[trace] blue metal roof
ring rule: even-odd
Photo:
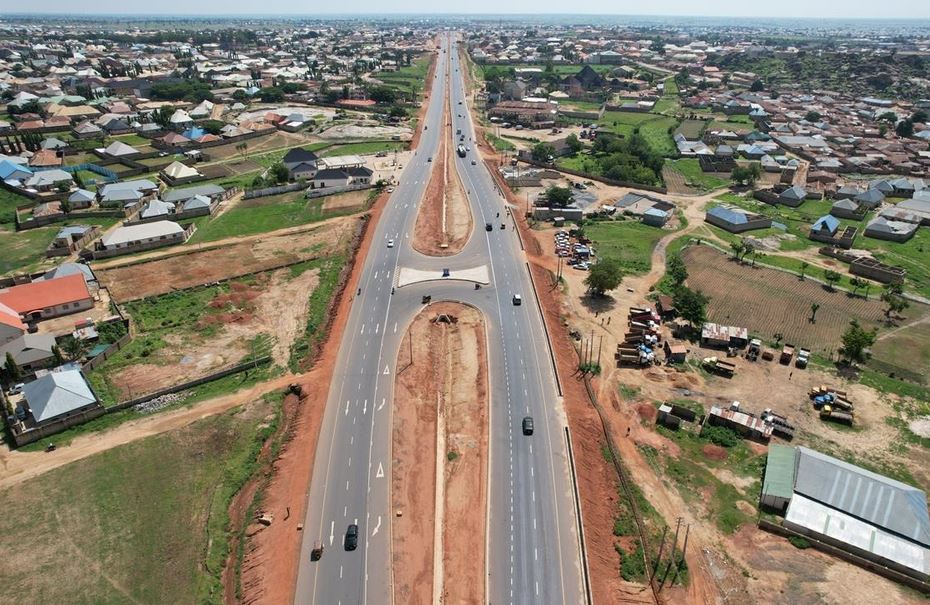
[[[725,221],[731,224],[744,224],[748,222],[746,214],[737,211],[733,209],[722,206],[718,206],[707,211],[707,214]]]
[[[815,231],[821,231],[826,230],[831,233],[835,233],[839,227],[840,224],[839,219],[831,215],[825,215],[815,222],[812,228]]]

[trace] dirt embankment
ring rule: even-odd
[[[352,299],[344,293],[354,291],[360,279],[362,266],[370,248],[375,226],[383,210],[386,196],[380,196],[375,202],[355,253],[346,267],[346,282],[339,290],[323,331],[325,335],[310,353],[306,365],[312,364],[312,368],[297,379],[303,390],[303,396],[290,424],[293,428],[290,438],[275,461],[272,477],[262,496],[262,509],[275,516],[272,525],[249,537],[240,574],[242,590],[240,602],[252,605],[275,605],[292,602],[296,584],[302,533],[297,530],[297,525],[305,517],[308,493],[322,418],[339,348],[343,337]]]
[[[438,153],[433,158],[431,176],[418,213],[412,245],[417,251],[430,256],[450,256],[459,253],[467,242],[473,229],[473,220],[465,191],[458,174],[451,154],[455,153],[452,141],[452,127],[450,110],[446,107],[443,114],[443,132]]]
[[[414,319],[402,343],[395,389],[393,440],[392,507],[402,515],[396,518],[392,529],[395,601],[407,603],[433,603],[437,598],[446,603],[478,603],[483,600],[485,576],[485,524],[487,469],[487,397],[486,336],[482,315],[473,308],[459,304],[443,303],[432,305]]]

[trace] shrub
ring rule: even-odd
[[[706,439],[717,445],[728,448],[736,446],[741,440],[739,435],[732,430],[726,427],[705,425],[701,432],[701,436]]]

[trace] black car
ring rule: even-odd
[[[522,431],[524,435],[532,435],[534,430],[533,418],[529,416],[523,418],[522,425]]]
[[[490,232],[491,231],[493,230],[493,227],[491,223],[486,223],[486,231]]]
[[[347,529],[344,541],[344,546],[346,551],[351,551],[356,549],[358,544],[358,524],[350,524]]]

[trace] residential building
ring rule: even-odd
[[[93,307],[94,300],[83,277],[79,275],[70,275],[53,279],[36,281],[0,289],[0,304],[14,311],[27,322],[40,320],[84,311]]]
[[[772,224],[771,218],[758,214],[751,213],[738,208],[726,206],[719,206],[709,209],[705,214],[705,222],[709,223],[732,233],[740,233],[752,230],[769,228]]]

